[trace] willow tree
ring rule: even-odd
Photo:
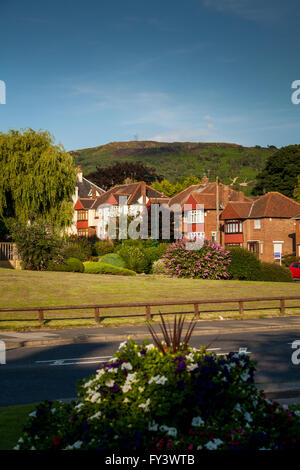
[[[23,131],[10,130],[7,134],[0,133],[0,218],[4,219],[12,216],[21,222],[41,220],[59,228],[71,225],[73,212],[72,197],[75,191],[76,173],[72,158],[61,145],[55,145],[53,137],[46,131],[36,132],[30,128]]]

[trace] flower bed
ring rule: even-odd
[[[32,414],[15,449],[97,449],[106,451],[117,450],[121,452],[169,451],[182,452],[201,450],[217,450],[300,449],[299,415],[290,412],[277,403],[264,398],[254,385],[255,364],[247,355],[232,353],[222,357],[207,352],[205,348],[197,350],[188,346],[176,352],[165,346],[162,350],[146,342],[140,345],[131,340],[123,343],[110,361],[100,365],[95,374],[79,383],[78,390],[78,401],[67,404],[46,401],[40,404]]]

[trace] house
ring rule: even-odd
[[[281,262],[281,256],[288,254],[295,253],[297,241],[300,243],[300,235],[298,218],[300,211],[300,204],[284,195],[278,192],[270,192],[252,201],[229,201],[223,211],[220,217],[224,224],[223,246],[241,246],[255,253],[262,261],[271,262],[277,261]]]
[[[74,214],[72,226],[70,229],[69,234],[76,234],[79,236],[90,237],[94,236],[96,232],[95,227],[95,219],[94,221],[95,214],[92,207],[97,197],[99,197],[106,192],[105,191],[90,181],[83,177],[82,168],[78,165],[77,179],[75,188],[75,192],[73,196],[74,210]]]
[[[252,199],[248,198],[242,191],[237,191],[224,184],[215,182],[210,182],[205,175],[200,184],[190,186],[171,198],[169,202],[170,207],[180,206],[182,211],[182,228],[183,236],[188,239],[197,238],[203,238],[208,239],[222,243],[222,233],[219,226],[223,224],[218,217],[229,201],[252,202]]]
[[[298,215],[293,218],[296,222],[296,231],[295,235],[296,251],[296,256],[300,257],[300,212],[299,215]]]
[[[95,198],[94,202],[90,205],[90,202],[86,200],[85,201],[79,200],[83,208],[89,206],[88,212],[92,211],[90,219],[88,219],[88,228],[92,229],[91,223],[94,223],[95,233],[99,238],[104,239],[109,236],[107,226],[110,220],[115,219],[123,213],[124,215],[133,216],[135,217],[156,201],[159,204],[163,202],[168,203],[169,198],[162,193],[149,186],[144,181],[133,183],[129,182],[125,184],[115,186],[103,194]]]

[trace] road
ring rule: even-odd
[[[0,406],[30,403],[50,399],[62,399],[76,397],[76,384],[78,380],[87,377],[95,371],[99,363],[111,357],[118,348],[120,342],[112,341],[111,342],[83,343],[30,348],[20,348],[7,351],[6,364],[0,366]],[[300,390],[300,365],[293,365],[291,359],[292,352],[291,343],[300,339],[300,330],[292,330],[272,331],[242,332],[229,334],[193,336],[190,344],[195,347],[206,345],[217,354],[227,353],[231,351],[237,351],[241,348],[246,348],[252,359],[257,361],[256,382],[261,383],[299,381]]]

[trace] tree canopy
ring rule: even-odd
[[[300,174],[300,145],[292,145],[283,147],[277,151],[268,158],[264,169],[257,177],[257,182],[253,190],[253,195],[261,195],[267,192],[273,191],[277,191],[291,198],[294,196],[294,191],[297,184],[297,179]]]
[[[112,165],[105,168],[97,167],[97,170],[87,175],[87,179],[88,179],[103,189],[107,190],[116,185],[120,184],[124,184],[126,179],[128,178],[132,181],[147,181],[147,178],[152,184],[152,179],[155,176],[160,180],[164,177],[158,175],[154,169],[146,166],[142,163],[138,162],[117,162]],[[145,177],[146,174],[151,176],[152,178],[150,178]]]
[[[192,185],[201,184],[202,179],[195,176],[190,176],[186,178],[184,178],[173,184],[166,179],[163,180],[157,183],[157,190],[161,192],[167,196],[172,197],[187,188]],[[155,185],[153,182],[152,186],[155,187]]]
[[[54,145],[54,140],[48,131],[41,131],[37,132],[31,129],[27,129],[23,131],[11,130],[7,133],[0,133],[0,219],[12,217],[22,222],[41,220],[57,227],[62,227],[70,225],[72,221],[73,211],[72,196],[75,192],[76,174],[72,158],[61,145]]]

